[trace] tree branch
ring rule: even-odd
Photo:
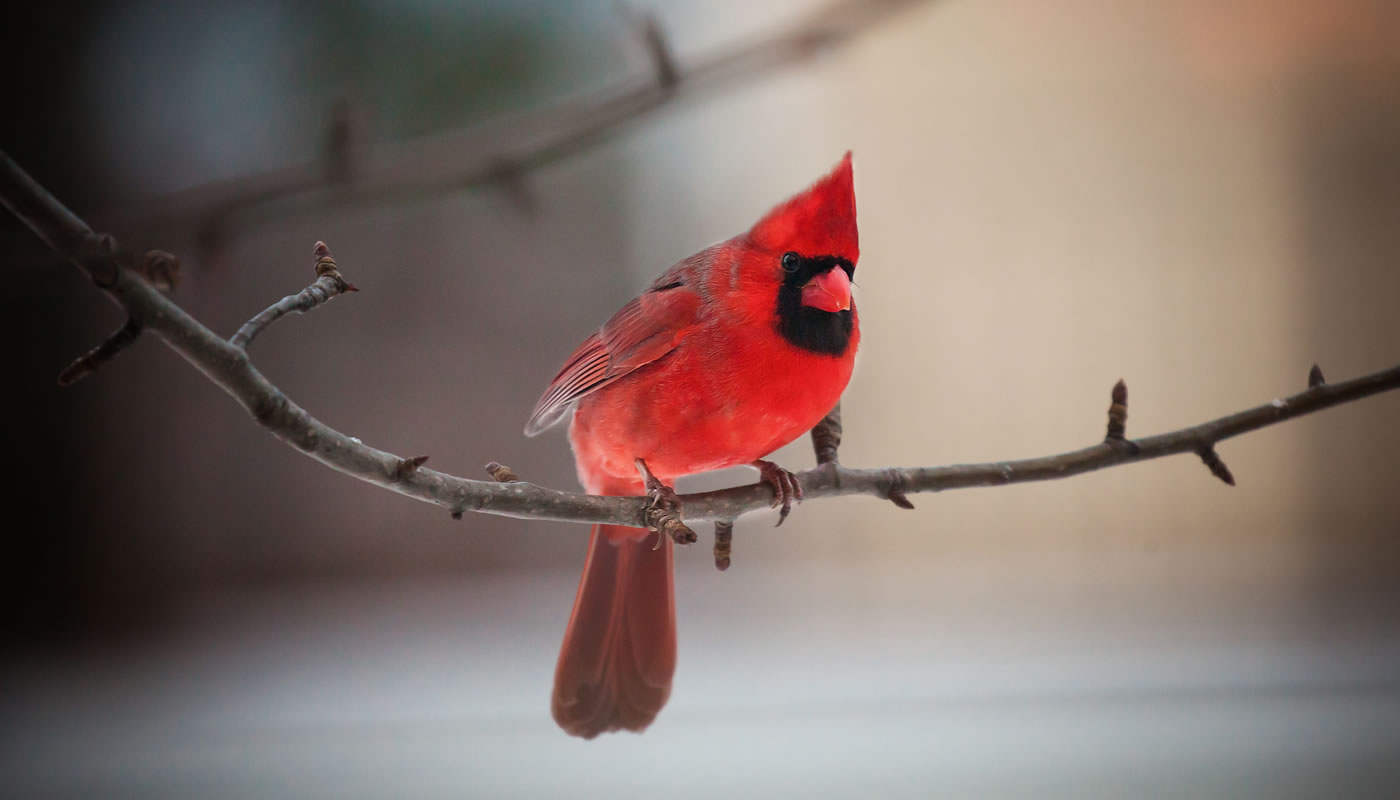
[[[85,272],[138,324],[157,336],[240,403],[262,425],[279,438],[319,462],[370,483],[452,510],[455,516],[467,510],[515,517],[646,527],[651,503],[644,497],[607,497],[556,491],[522,481],[493,464],[493,481],[468,480],[422,467],[426,457],[405,458],[371,447],[326,425],[295,404],[253,366],[246,351],[214,334],[123,263],[111,239],[98,236],[0,151],[0,200],[46,243]],[[1099,469],[1183,453],[1214,454],[1215,445],[1230,438],[1320,410],[1400,388],[1400,365],[1338,384],[1310,380],[1314,385],[1298,394],[1184,429],[1134,440],[1108,438],[1089,447],[1057,455],[1013,461],[931,467],[851,469],[828,462],[798,475],[806,499],[863,494],[908,503],[905,494],[1059,479]],[[680,496],[684,520],[729,520],[771,506],[772,489],[764,483]],[[1123,406],[1120,420],[1111,407],[1109,416],[1121,425],[1126,419],[1126,386],[1114,392],[1114,407]]]
[[[69,386],[90,375],[134,343],[139,338],[142,328],[141,324],[133,318],[128,318],[125,323],[106,338],[95,348],[76,359],[58,375],[57,382],[60,386]]]
[[[371,204],[489,184],[503,185],[518,200],[521,174],[606,141],[637,120],[661,108],[724,86],[748,86],[753,79],[847,43],[891,15],[931,0],[833,0],[780,29],[689,59],[677,59],[653,15],[630,11],[626,19],[648,56],[654,74],[637,76],[538,109],[448,133],[369,149],[354,147],[349,111],[342,100],[333,105],[324,157],[316,161],[194,187],[159,198],[137,211],[97,215],[98,221],[112,229],[158,235],[174,230],[199,230],[204,246],[211,246],[239,225],[251,223],[261,215],[285,220],[292,202],[304,207],[335,203]]]
[[[253,339],[264,329],[283,316],[292,312],[305,313],[343,293],[359,291],[357,287],[347,282],[339,272],[335,261],[324,242],[317,241],[314,248],[316,280],[304,290],[294,295],[287,296],[250,319],[230,339],[230,344],[245,351]]]

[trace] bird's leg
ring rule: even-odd
[[[668,536],[677,544],[690,544],[697,541],[697,536],[681,519],[681,504],[678,496],[672,487],[666,485],[652,473],[642,458],[635,458],[634,462],[643,479],[648,496],[651,500],[650,507],[645,514],[648,528],[658,532],[657,542],[654,549],[659,548],[663,540],[663,535]]]
[[[816,461],[819,466],[838,463],[838,450],[841,443],[843,431],[840,405],[839,400],[836,405],[810,432],[815,451]]]
[[[636,458],[634,462],[643,479],[648,496],[652,502],[652,507],[675,511],[680,510],[680,503],[677,494],[672,487],[666,485],[651,472],[644,459]]]
[[[810,432],[816,456],[817,470],[830,472],[833,486],[840,487],[840,467],[838,461],[838,452],[843,433],[840,403],[839,400],[835,406]]]
[[[803,499],[803,492],[800,484],[793,473],[772,462],[758,459],[750,464],[760,470],[761,481],[774,488],[775,495],[772,507],[781,506],[780,517],[775,526],[779,526],[784,522],[791,510],[794,501],[799,502]]]

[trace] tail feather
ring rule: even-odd
[[[594,526],[588,555],[557,665],[552,702],[553,718],[567,733],[588,738],[613,730],[643,731],[667,702],[676,662],[676,641],[672,544],[666,539],[660,549],[652,550],[650,537],[637,538],[637,530],[615,526]]]

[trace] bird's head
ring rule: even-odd
[[[838,165],[812,186],[769,211],[746,235],[751,255],[745,266],[750,280],[771,286],[775,294],[776,325],[784,338],[801,349],[838,356],[846,354],[856,320],[851,285],[859,254],[851,155],[848,151]]]

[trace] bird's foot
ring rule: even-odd
[[[651,501],[651,507],[673,513],[678,513],[682,509],[678,494],[670,487],[657,480],[654,484],[647,484],[647,495]]]
[[[659,549],[663,541],[663,536],[668,537],[677,544],[690,544],[696,542],[698,537],[682,520],[682,504],[676,491],[653,475],[642,458],[636,458],[635,463],[644,480],[646,492],[651,502],[644,515],[648,529],[658,533],[656,544],[653,549]]]
[[[751,463],[760,471],[761,481],[772,487],[775,494],[771,507],[781,507],[779,519],[775,526],[779,526],[785,521],[795,501],[800,503],[803,498],[803,489],[793,473],[772,462],[760,460]]]

